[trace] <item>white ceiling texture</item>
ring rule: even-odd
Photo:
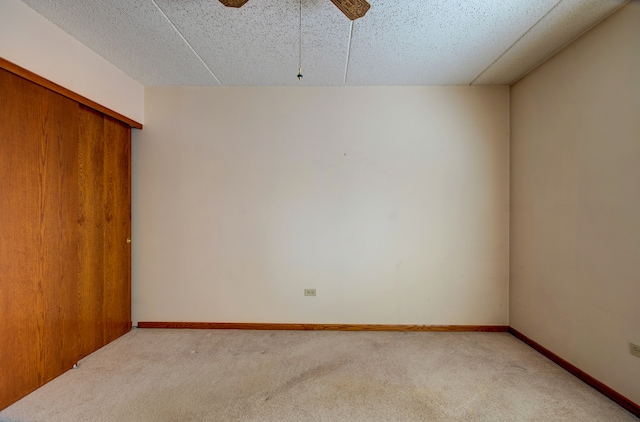
[[[318,86],[405,85],[509,85],[624,4],[624,0],[368,0],[372,6],[364,17],[351,22],[330,0],[250,0],[241,8],[227,8],[216,0],[21,0],[29,6],[145,86],[245,86],[250,85],[273,86],[304,85]],[[297,79],[300,45],[303,79]],[[300,9],[302,15],[300,44]]]

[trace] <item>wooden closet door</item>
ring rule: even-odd
[[[129,331],[131,327],[130,245],[127,241],[131,234],[130,171],[130,127],[84,106],[80,106],[78,154],[79,158],[79,264],[80,350],[80,356],[84,357]]]
[[[80,106],[79,115],[78,156],[79,160],[79,208],[78,220],[79,242],[79,283],[78,290],[80,325],[79,334],[80,358],[86,356],[104,345],[103,311],[104,293],[103,288],[104,266],[104,213],[103,209],[104,191],[104,143],[102,139],[103,119],[99,114]]]
[[[104,115],[105,165],[106,194],[105,209],[105,280],[104,314],[105,325],[104,338],[107,344],[130,331],[131,327],[131,132],[131,127]]]
[[[1,69],[0,68],[0,410],[72,367],[78,356],[78,309],[77,305],[78,269],[77,259],[78,241],[76,226],[78,205],[77,172],[78,103]]]
[[[71,368],[80,359],[129,331],[131,327],[130,262],[130,175],[131,134],[129,126],[84,106],[71,99],[0,68],[0,410]]]

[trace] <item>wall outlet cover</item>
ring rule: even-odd
[[[304,289],[304,295],[307,296],[316,296],[316,289]]]

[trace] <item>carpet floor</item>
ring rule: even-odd
[[[136,329],[82,360],[79,365],[1,412],[0,422],[137,421],[143,422],[232,421],[632,421],[639,421],[636,417],[510,335],[502,333],[276,331]]]

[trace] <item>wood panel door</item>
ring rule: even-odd
[[[80,122],[78,147],[79,163],[79,229],[80,281],[79,288],[81,331],[80,342],[80,356],[84,357],[129,331],[131,327],[131,286],[130,255],[131,211],[130,193],[131,161],[130,128],[115,120],[84,106],[80,106],[79,117]]]
[[[105,344],[118,338],[131,330],[131,146],[131,127],[107,116],[103,116],[104,120],[106,197],[105,198],[105,271],[104,279],[105,291],[103,317],[105,322],[104,333]]]
[[[73,101],[0,69],[0,409],[32,391],[72,367],[78,355],[78,308],[77,304],[78,268],[77,260],[78,236],[75,225],[78,206],[77,149],[78,126],[76,117],[78,105]]]
[[[129,331],[131,327],[130,246],[130,180],[131,130],[129,126],[0,68],[0,410],[71,368],[80,359]]]

